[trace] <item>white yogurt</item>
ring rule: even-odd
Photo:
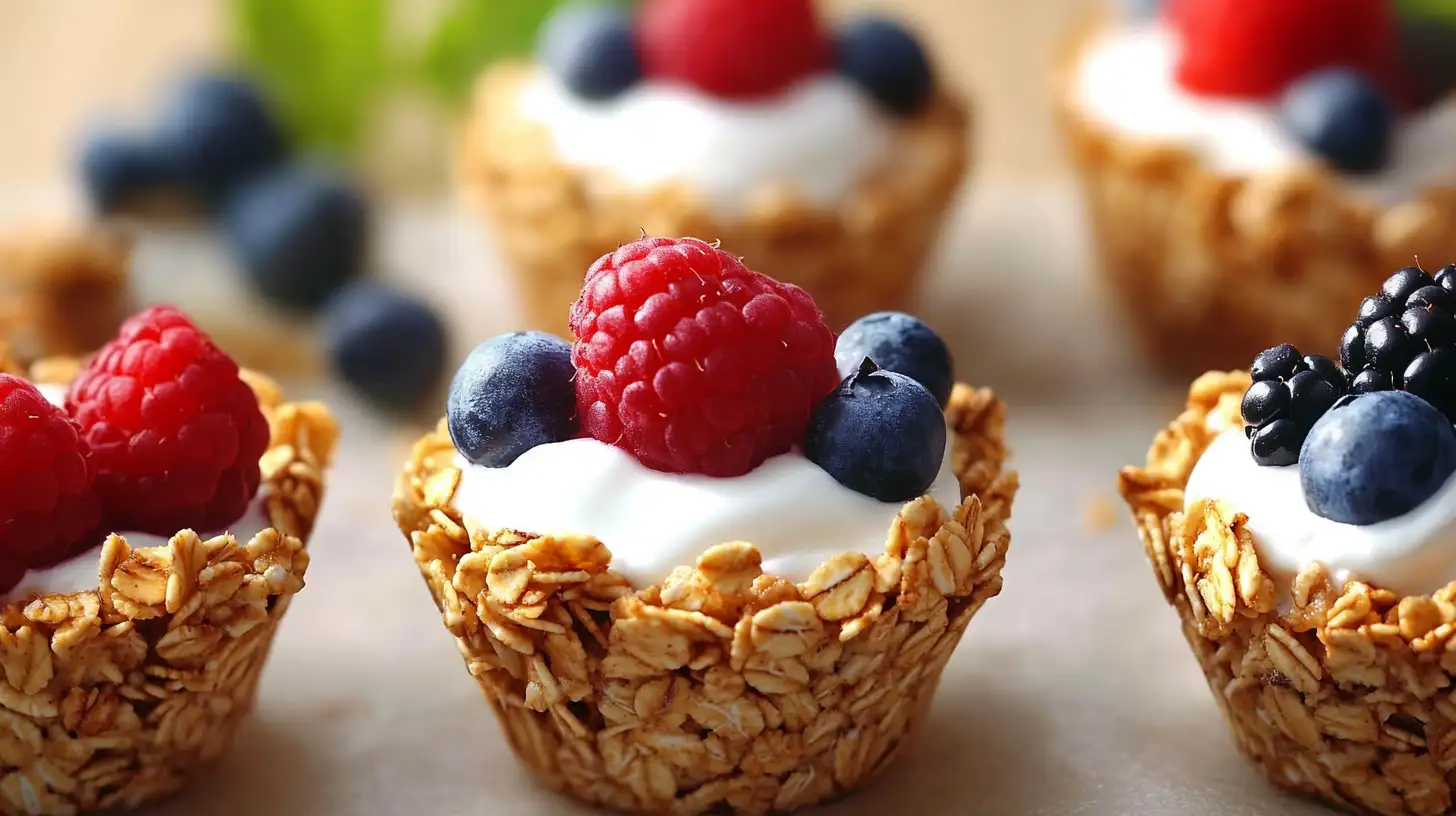
[[[568,164],[600,172],[630,188],[651,188],[675,182],[689,186],[721,212],[740,212],[757,192],[777,185],[792,189],[812,203],[833,204],[852,189],[865,173],[891,155],[892,125],[867,96],[848,79],[830,74],[808,78],[776,97],[748,102],[717,99],[678,84],[646,80],[610,100],[594,101],[578,97],[547,72],[542,72],[522,89],[519,106],[524,115],[546,127],[558,156]]]
[[[1290,167],[1315,160],[1282,126],[1275,103],[1207,98],[1187,92],[1176,82],[1175,71],[1180,45],[1172,29],[1160,20],[1121,25],[1101,35],[1085,52],[1075,80],[1074,96],[1085,115],[1130,137],[1156,142],[1170,142],[1193,148],[1213,169],[1230,174],[1250,174]],[[1456,100],[1448,100],[1403,119],[1398,127],[1390,163],[1375,175],[1344,177],[1348,185],[1376,204],[1392,204],[1409,200],[1434,183],[1456,180]]]
[[[628,452],[589,437],[534,447],[505,468],[487,468],[456,459],[463,473],[454,500],[455,507],[484,527],[551,535],[591,535],[613,552],[612,567],[640,589],[663,580],[675,566],[692,566],[703,551],[722,542],[744,541],[754,544],[762,553],[764,572],[801,582],[828,558],[850,550],[876,555],[883,551],[889,529],[904,503],[882,502],[848,489],[797,451],[771,458],[746,475],[728,478],[663,473],[644,467]],[[949,433],[940,471],[927,493],[949,512],[960,504],[961,496],[950,453],[953,437]]]
[[[1226,500],[1235,511],[1245,513],[1261,565],[1285,590],[1297,574],[1312,562],[1323,562],[1337,587],[1348,580],[1360,580],[1403,594],[1429,594],[1456,578],[1456,477],[1411,513],[1372,525],[1350,525],[1317,516],[1306,504],[1297,466],[1261,467],[1254,462],[1241,427],[1222,432],[1198,460],[1184,492],[1187,507],[1202,499]]]

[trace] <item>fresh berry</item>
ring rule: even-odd
[[[1456,292],[1456,264],[1449,264],[1441,269],[1435,274],[1434,279],[1439,286],[1449,292]]]
[[[434,309],[416,298],[376,282],[362,282],[351,286],[330,300],[324,312],[322,330],[324,343],[334,368],[342,380],[369,399],[385,407],[402,410],[414,406],[439,383],[444,373],[447,339],[443,322]]]
[[[1390,374],[1374,369],[1366,369],[1354,377],[1351,383],[1351,393],[1358,395],[1394,389],[1393,379]]]
[[[1326,414],[1309,433],[1300,456],[1300,476],[1308,507],[1319,516],[1341,523],[1367,525],[1393,518],[1413,510],[1437,491],[1456,470],[1456,433],[1450,420],[1424,400],[1402,391],[1388,391],[1364,395]]]
[[[1456,348],[1445,346],[1420,353],[1409,363],[1402,375],[1403,390],[1421,397],[1448,417],[1456,417]]]
[[[491,468],[507,467],[525,452],[537,446],[574,438],[578,432],[576,394],[573,381],[576,372],[571,359],[572,347],[562,339],[540,332],[517,332],[496,337],[475,348],[453,378],[447,404],[447,424],[454,446],[469,462]]]
[[[884,502],[905,502],[924,494],[936,478],[945,455],[946,427],[943,412],[932,394],[913,378],[879,369],[866,358],[860,370],[848,377],[815,408],[804,442],[804,455],[848,488]]]
[[[948,400],[954,383],[950,353],[944,342],[931,328],[915,317],[900,312],[880,312],[863,317],[851,324],[838,338],[835,349],[835,359],[841,377],[850,377],[859,370],[864,359],[869,358],[881,369],[911,377],[930,391],[940,405],[944,406]]]
[[[1386,0],[1172,0],[1168,14],[1183,43],[1176,71],[1177,81],[1191,92],[1212,96],[1262,99],[1275,97],[1294,81],[1321,68],[1347,66],[1381,78],[1391,76],[1396,64],[1396,41],[1393,16]]]
[[[711,95],[728,99],[762,97],[780,92],[798,80],[824,70],[830,64],[832,48],[822,29],[812,0],[647,0],[641,9],[638,25],[638,46],[646,75],[690,84]]]
[[[368,208],[360,192],[338,175],[315,167],[282,167],[244,184],[225,202],[224,217],[228,237],[246,273],[261,293],[286,308],[305,310],[318,308],[343,286],[361,274],[366,258],[369,233]]]
[[[1395,317],[1387,317],[1373,323],[1365,330],[1364,343],[1364,358],[1368,366],[1394,374],[1402,371],[1418,351],[1418,343],[1408,335],[1402,323]]]
[[[109,131],[98,131],[88,136],[82,148],[80,170],[92,207],[97,213],[108,214],[126,209],[139,201],[162,192],[179,189],[183,182],[183,175],[172,156],[158,149],[150,142]]]
[[[1303,355],[1291,344],[1283,344],[1260,353],[1251,364],[1251,376],[1254,381],[1244,394],[1241,404],[1241,411],[1251,443],[1251,455],[1260,466],[1283,466],[1295,463],[1305,436],[1314,423],[1348,390],[1345,373],[1332,360],[1318,355]]]
[[[1447,266],[1433,277],[1417,267],[1404,267],[1385,281],[1379,294],[1364,299],[1354,324],[1347,328],[1340,343],[1342,364],[1352,376],[1351,391],[1360,395],[1394,389],[1407,390],[1424,398],[1456,422],[1456,371],[1452,371],[1456,343],[1456,266]]]
[[[596,439],[631,450],[644,465],[662,471],[727,477],[745,474],[767,458],[785,452],[801,441],[812,410],[839,380],[834,361],[834,339],[812,299],[804,291],[747,269],[740,259],[698,239],[644,238],[599,258],[587,274],[581,297],[571,308],[570,325],[578,340],[573,348],[579,414],[584,430]]]
[[[211,198],[223,197],[236,184],[281,162],[288,151],[287,140],[267,101],[257,87],[241,77],[222,74],[203,74],[185,79],[176,86],[162,112],[156,135],[157,147],[173,159],[196,190]]]
[[[102,514],[86,460],[87,448],[76,427],[57,406],[51,404],[37,388],[19,377],[0,373],[0,560],[11,566],[0,566],[0,591],[9,590],[27,567],[45,567],[62,561],[80,547],[96,542]]]
[[[859,85],[884,108],[898,115],[911,115],[918,111],[930,97],[934,84],[932,66],[919,41],[913,33],[896,22],[881,17],[866,17],[850,23],[840,31],[837,43],[837,63],[839,72]]]
[[[1281,117],[1287,131],[1312,153],[1322,158],[1336,169],[1355,174],[1376,172],[1387,163],[1393,141],[1397,115],[1393,105],[1382,90],[1358,72],[1342,68],[1330,68],[1313,74],[1296,83],[1283,95]]]
[[[260,483],[259,460],[268,445],[269,431],[253,391],[239,377],[237,365],[183,314],[170,306],[157,306],[139,313],[125,321],[117,337],[98,351],[72,383],[66,399],[66,409],[77,422],[90,450],[88,459],[107,522],[117,529],[168,536],[186,527],[202,533],[220,530],[243,516]]]
[[[542,62],[574,93],[582,98],[596,100],[610,98],[628,89],[641,78],[642,69],[630,15],[622,8],[594,3],[569,5],[555,12],[542,29],[537,51]]]

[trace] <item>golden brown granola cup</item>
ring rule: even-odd
[[[751,543],[729,542],[711,548],[658,585],[637,589],[610,569],[611,551],[596,539],[539,537],[523,532],[481,529],[451,506],[460,474],[444,427],[419,440],[394,492],[394,514],[448,628],[520,760],[547,785],[594,805],[635,812],[786,812],[845,795],[864,784],[893,760],[929,706],[942,670],[974,613],[1000,590],[1017,474],[1004,468],[1004,405],[990,392],[959,385],[946,412],[955,436],[953,460],[964,500],[958,508],[943,508],[927,497],[906,504],[890,529],[884,555],[848,553],[830,559],[800,585],[762,572],[760,553]]]
[[[1212,373],[1192,383],[1186,410],[1154,439],[1145,467],[1124,468],[1119,483],[1160,586],[1182,620],[1182,628],[1240,750],[1277,785],[1355,812],[1392,816],[1453,814],[1452,774],[1456,767],[1456,675],[1456,582],[1430,595],[1405,596],[1355,580],[1338,586],[1320,564],[1312,564],[1282,590],[1262,568],[1240,508],[1221,502],[1203,501],[1184,513],[1184,489],[1194,464],[1221,430],[1241,425],[1239,402],[1250,381],[1248,372]]]
[[[1361,301],[1392,271],[1420,260],[1440,266],[1456,256],[1456,185],[1431,185],[1410,201],[1382,207],[1360,198],[1339,175],[1317,164],[1252,175],[1227,175],[1208,166],[1196,152],[1176,144],[1130,138],[1085,116],[1075,98],[1075,71],[1084,49],[1106,24],[1100,18],[1075,35],[1057,72],[1056,113],[1084,195],[1102,275],[1149,360],[1165,373],[1189,378],[1207,370],[1245,366],[1260,351],[1286,341],[1312,351],[1329,352]]]
[[[305,548],[324,492],[323,475],[338,435],[333,417],[321,403],[285,403],[276,384],[251,373],[244,376],[257,392],[271,431],[270,446],[260,462],[272,527],[243,542],[227,534],[204,540],[190,530],[181,531],[165,546],[133,549],[123,536],[113,535],[100,548],[97,589],[24,598],[0,608],[0,721],[0,812],[11,814],[61,814],[135,808],[176,791],[198,770],[221,757],[253,704],[261,671],[279,622],[302,581],[310,559]],[[69,368],[52,362],[34,376],[46,382]]]
[[[80,355],[92,351],[114,336],[126,314],[128,302],[127,283],[132,244],[130,237],[114,229],[74,223],[34,221],[14,226],[0,233],[0,342],[5,342],[16,356],[27,361],[53,355]]]
[[[942,87],[924,112],[900,125],[894,165],[867,177],[834,209],[805,202],[788,190],[764,188],[741,216],[719,217],[693,190],[674,184],[646,191],[629,189],[561,162],[542,127],[520,115],[517,102],[521,87],[538,69],[514,62],[493,67],[478,82],[458,152],[458,186],[467,203],[487,219],[511,267],[529,327],[569,336],[566,313],[579,294],[584,272],[602,255],[643,235],[696,235],[720,242],[753,261],[755,270],[810,291],[836,331],[861,316],[881,309],[908,309],[947,212],[967,170],[971,116],[967,100]]]

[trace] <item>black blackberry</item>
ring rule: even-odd
[[[1434,278],[1438,286],[1446,290],[1456,292],[1456,264],[1450,264],[1437,271]]]
[[[1291,465],[1298,461],[1299,451],[1311,427],[1348,390],[1345,373],[1334,361],[1319,355],[1302,356],[1292,345],[1287,344],[1268,349],[1256,357],[1250,369],[1254,380],[1241,401],[1241,411],[1251,443],[1251,451],[1256,464],[1268,466]]]
[[[1456,264],[1445,266],[1433,276],[1414,266],[1401,269],[1385,281],[1379,293],[1363,300],[1358,309],[1355,322],[1347,328],[1340,341],[1340,359],[1350,378],[1350,391],[1357,394],[1398,388],[1421,396],[1456,422]]]

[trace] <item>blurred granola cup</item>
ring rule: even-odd
[[[110,228],[59,222],[27,222],[0,232],[0,341],[6,342],[17,357],[27,361],[53,355],[82,355],[95,349],[114,335],[128,309],[127,279],[133,240],[122,232]]]
[[[1405,596],[1354,580],[1338,585],[1317,562],[1282,586],[1262,568],[1243,514],[1225,502],[1204,501],[1184,512],[1184,488],[1197,459],[1220,432],[1241,422],[1238,405],[1251,380],[1246,372],[1208,373],[1192,384],[1186,410],[1156,437],[1143,468],[1124,468],[1119,483],[1164,596],[1176,608],[1186,637],[1240,749],[1275,784],[1351,811],[1387,815],[1452,813],[1452,769],[1456,767],[1456,711],[1449,694],[1456,681],[1456,655],[1450,637],[1456,630],[1456,582],[1428,596]]]
[[[845,795],[866,783],[893,760],[929,707],[942,669],[976,611],[1000,590],[1017,474],[1004,468],[1004,405],[989,392],[957,386],[946,413],[955,435],[954,464],[964,500],[958,508],[943,508],[927,497],[905,504],[890,530],[884,555],[849,553],[830,558],[801,585],[762,572],[760,552],[751,543],[729,542],[707,549],[693,567],[679,566],[661,584],[639,589],[610,569],[611,551],[592,537],[537,537],[524,532],[481,529],[452,506],[460,472],[444,425],[418,442],[396,488],[393,511],[443,617],[519,759],[547,785],[594,805],[635,812],[787,812]]]
[[[246,372],[270,426],[270,445],[260,464],[271,526],[245,542],[224,534],[205,541],[189,529],[178,532],[166,546],[133,549],[122,535],[112,535],[100,548],[97,589],[13,598],[0,611],[0,656],[5,670],[0,692],[7,727],[0,758],[0,813],[59,814],[135,808],[176,791],[198,770],[221,757],[250,708],[275,631],[293,595],[301,589],[309,558],[305,548],[323,495],[323,476],[338,433],[333,418],[321,404],[284,402],[276,384]],[[32,374],[44,383],[75,368],[52,361]]]
[[[468,207],[484,216],[512,270],[527,326],[569,337],[567,310],[580,294],[583,272],[598,258],[643,235],[695,235],[718,240],[753,261],[756,271],[809,290],[836,332],[862,315],[881,310],[911,310],[924,267],[967,170],[971,119],[967,100],[942,87],[922,113],[897,125],[894,167],[869,174],[834,208],[806,201],[786,189],[762,188],[741,214],[720,214],[694,190],[678,184],[638,190],[571,166],[557,156],[545,127],[521,114],[517,100],[537,69],[519,64],[502,64],[489,70],[477,85],[458,151],[458,187]]]

